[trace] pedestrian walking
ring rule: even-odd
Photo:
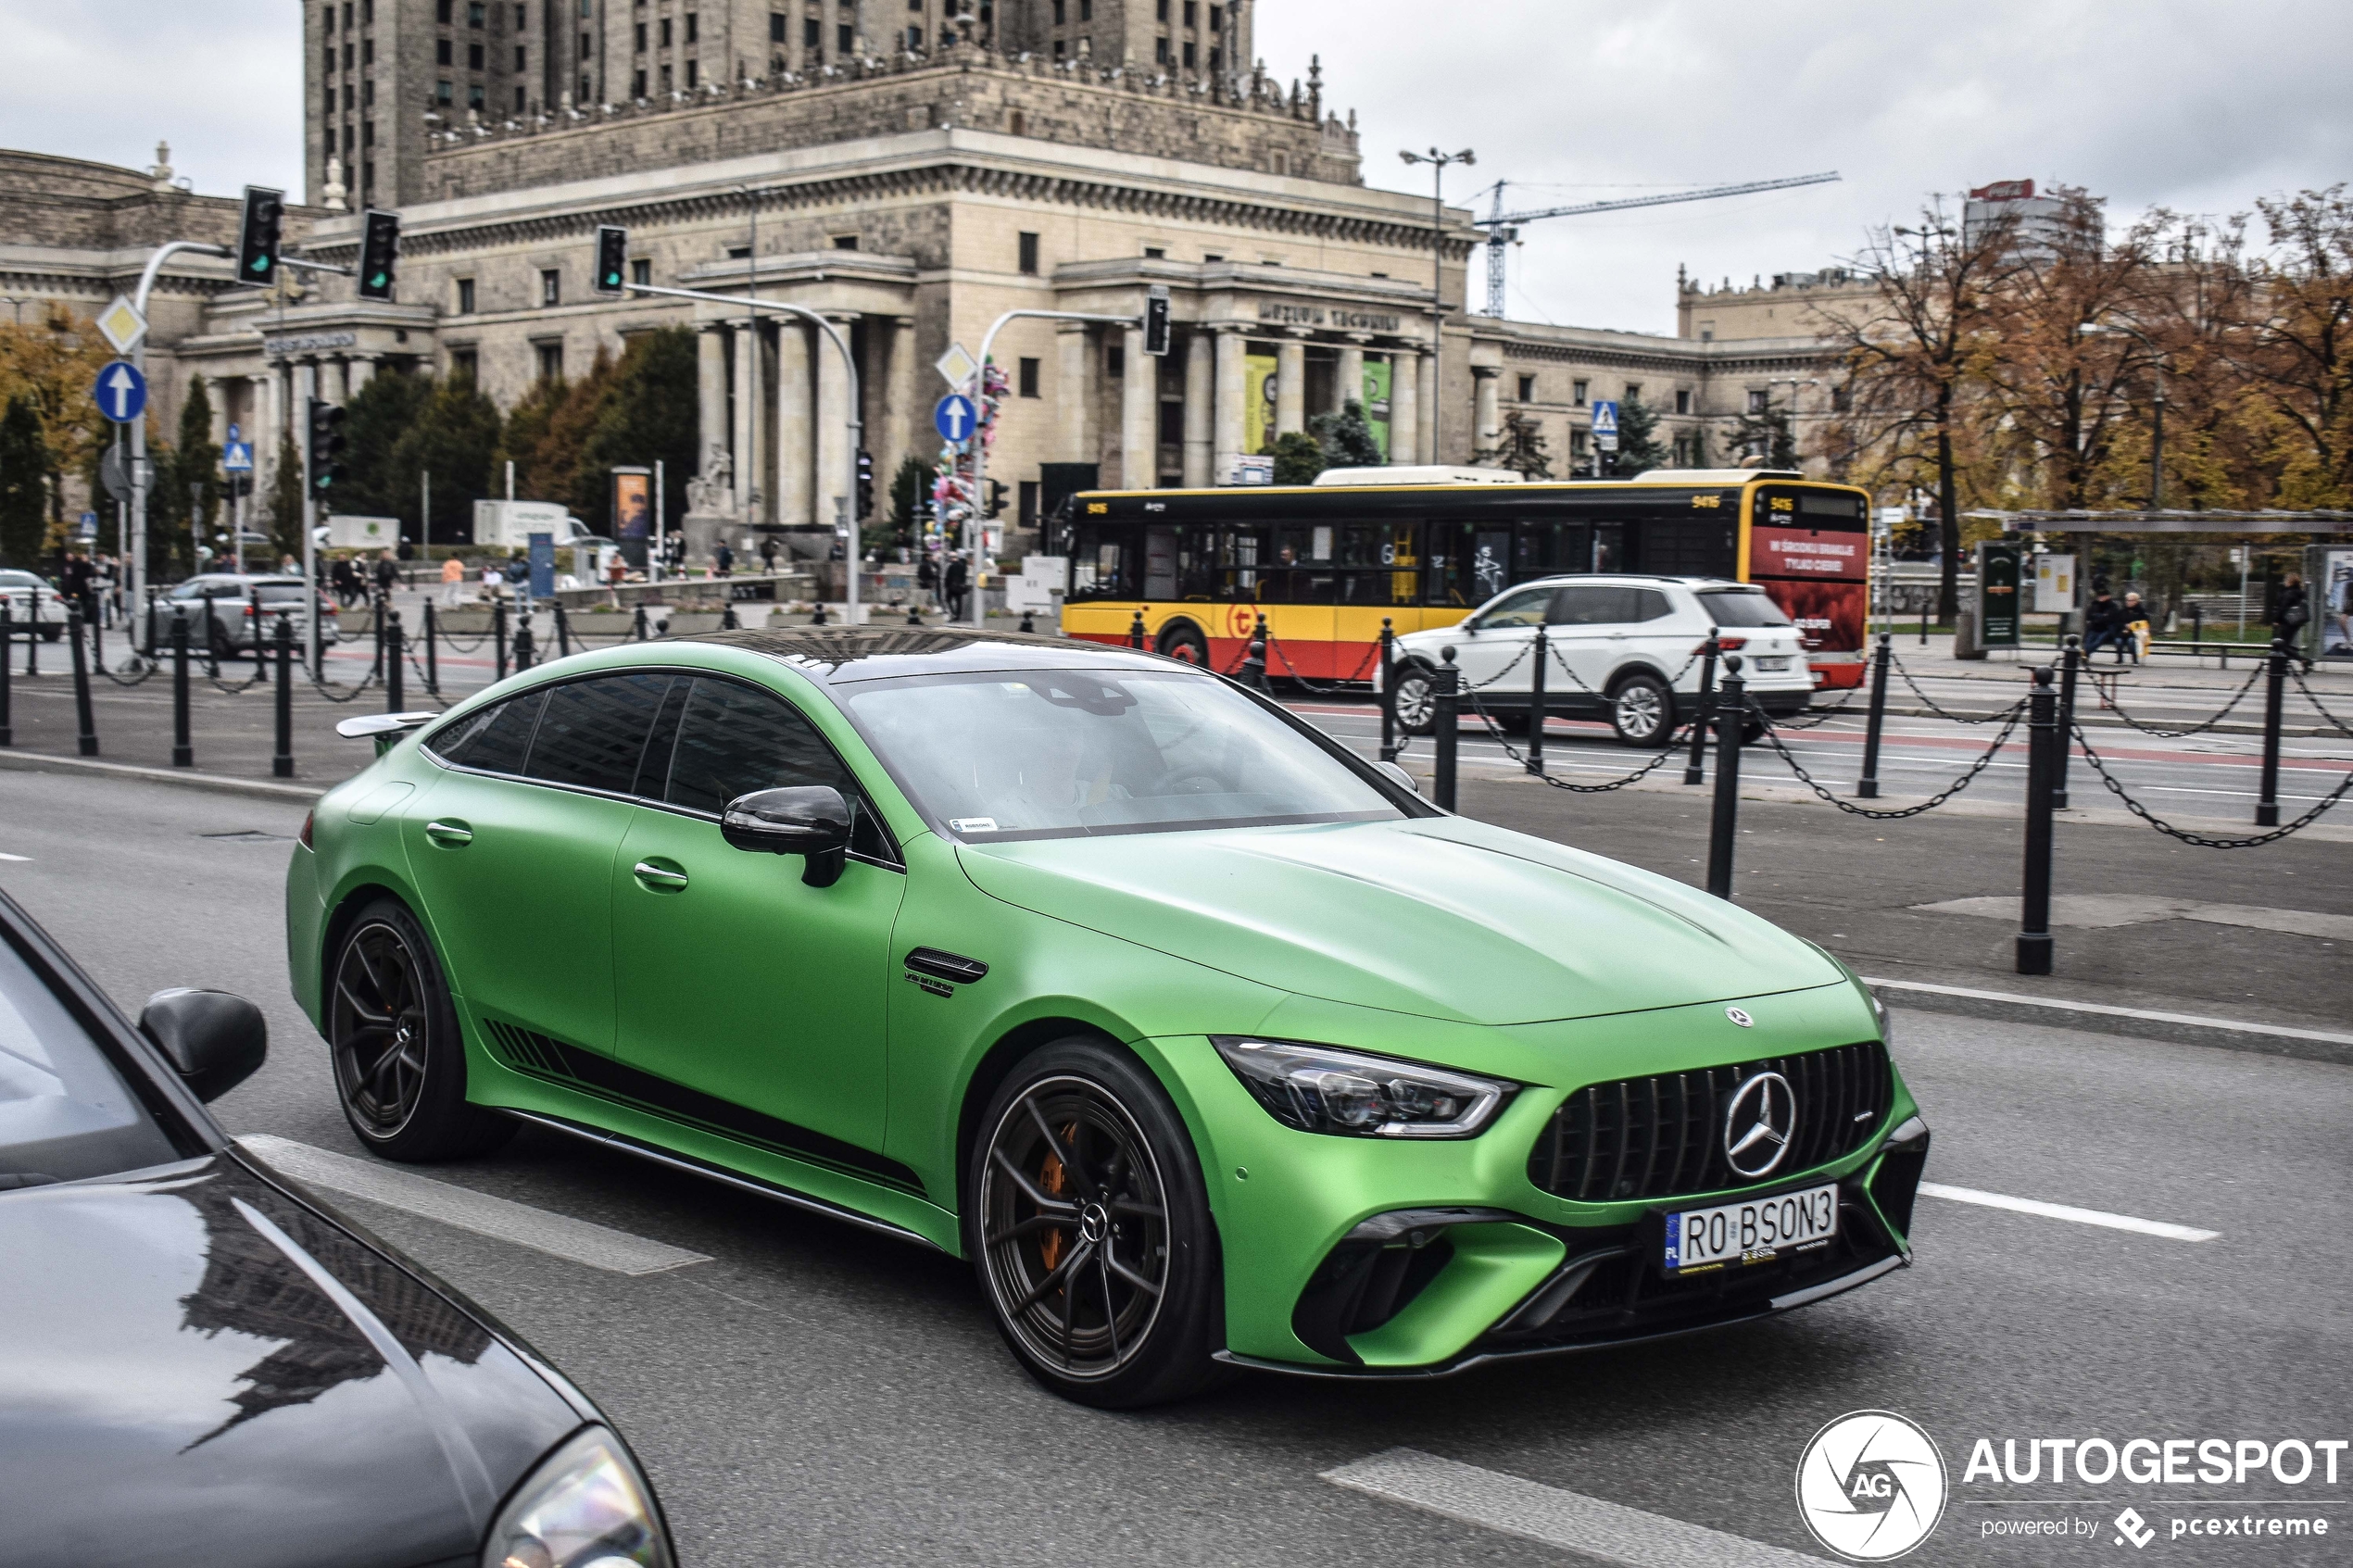
[[[388,602],[398,582],[399,571],[394,551],[388,548],[381,550],[373,570],[374,587],[378,599]]]
[[[443,585],[442,603],[445,607],[455,607],[463,602],[463,592],[466,574],[464,564],[460,558],[453,555],[445,560],[440,573]]]
[[[103,623],[108,630],[114,626],[120,606],[120,571],[116,557],[101,553],[95,558],[95,576]]]
[[[781,550],[779,543],[773,535],[764,536],[759,548],[764,574],[774,575],[777,569],[777,562]]]
[[[2290,572],[2284,579],[2273,608],[2271,621],[2275,639],[2294,646],[2311,617],[2307,592],[2299,573]]]
[[[61,575],[61,587],[64,594],[79,607],[85,623],[94,623],[96,620],[94,590],[96,578],[94,564],[87,556],[75,549],[68,554]]]
[[[713,558],[715,577],[727,578],[731,576],[736,555],[730,546],[722,541],[715,549]]]
[[[2086,608],[2083,655],[2087,662],[2101,646],[2113,643],[2117,645],[2116,661],[2121,663],[2123,657],[2121,639],[2124,624],[2121,606],[2115,601],[2106,587],[2096,589],[2093,602]]]
[[[969,567],[962,551],[952,556],[947,566],[944,586],[949,607],[948,614],[951,620],[960,621],[964,620],[970,585]]]
[[[359,595],[356,572],[347,558],[337,558],[329,568],[329,588],[340,608],[349,608]]]

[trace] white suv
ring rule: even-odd
[[[1434,676],[1446,648],[1453,647],[1465,693],[1460,712],[1475,715],[1469,691],[1501,727],[1525,728],[1532,703],[1532,646],[1536,627],[1543,625],[1548,647],[1544,709],[1548,714],[1607,719],[1621,743],[1655,746],[1696,709],[1701,689],[1703,644],[1717,630],[1725,651],[1741,655],[1748,694],[1767,714],[1799,714],[1810,707],[1814,683],[1798,629],[1761,588],[1725,580],[1620,574],[1552,577],[1510,587],[1457,625],[1397,637],[1396,710],[1399,724],[1411,734],[1429,734],[1435,715]]]

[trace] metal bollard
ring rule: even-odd
[[[1128,633],[1127,646],[1132,649],[1139,650],[1145,647],[1146,630],[1143,614],[1140,608],[1134,612]]]
[[[813,604],[810,624],[813,626],[824,626],[828,624],[824,603],[821,600]]]
[[[1919,635],[1919,646],[1926,646],[1929,640],[1930,614],[1930,599],[1923,598],[1921,608],[1921,616]]]
[[[571,644],[567,615],[560,600],[552,607],[553,625],[558,644],[559,657],[569,657],[573,650]]]
[[[290,619],[281,617],[275,631],[275,739],[272,765],[273,777],[292,778],[295,771],[292,751],[292,673],[294,641]]]
[[[526,614],[520,619],[513,639],[513,657],[515,672],[520,673],[531,669],[534,648],[532,617]]]
[[[380,679],[384,677],[386,614],[389,601],[388,596],[377,598],[372,604],[373,662],[372,671]]]
[[[12,634],[13,613],[10,602],[0,597],[0,746],[13,746],[12,704],[12,670],[9,643]]]
[[[192,768],[194,760],[190,731],[188,646],[188,630],[184,605],[175,604],[171,630],[171,647],[173,669],[174,742],[172,751],[172,766]]]
[[[641,602],[635,606],[632,619],[631,640],[643,641],[651,639],[651,629],[644,604]]]
[[[503,680],[508,673],[509,664],[509,644],[507,621],[507,605],[503,598],[493,604],[494,681]]]
[[[254,663],[254,679],[258,682],[267,675],[266,650],[263,635],[264,620],[261,611],[257,589],[248,588],[247,619],[249,622]]]
[[[1867,730],[1862,763],[1856,792],[1859,798],[1876,798],[1879,794],[1878,766],[1881,753],[1889,671],[1892,661],[1892,635],[1881,632],[1872,659],[1871,687],[1867,718]]]
[[[2057,735],[2053,797],[2054,809],[2069,809],[2069,774],[2074,729],[2073,723],[2078,671],[2082,660],[2080,637],[2070,633],[2064,639],[2064,652],[2061,669],[2057,713]]]
[[[216,596],[207,593],[202,598],[205,619],[205,654],[208,677],[217,681],[220,674],[220,657],[221,639]]]
[[[1533,663],[1529,717],[1529,749],[1525,766],[1528,772],[1541,777],[1544,771],[1543,750],[1547,702],[1546,694],[1546,666],[1549,657],[1545,628],[1541,621],[1534,631],[1531,651]]]
[[[1241,671],[1241,681],[1246,686],[1263,693],[1270,690],[1266,672],[1267,659],[1267,628],[1265,615],[1260,612]]]
[[[733,603],[729,601],[723,609],[722,631],[733,631],[741,629],[741,625]]]
[[[2016,940],[2016,971],[2021,974],[2046,975],[2052,972],[2054,942],[2049,928],[2053,847],[2052,797],[2055,774],[2053,753],[2057,741],[2057,699],[2049,667],[2034,670],[2029,718],[2029,762],[2021,926]]]
[[[1019,630],[1025,634],[1036,634],[1034,608],[1024,608]]]
[[[437,618],[433,602],[429,598],[424,605],[424,630],[425,684],[427,691],[437,699],[440,696],[438,684],[437,658]]]
[[[404,711],[404,644],[402,628],[398,612],[387,609],[385,633],[386,677],[384,685],[388,714]]]
[[[1714,719],[1718,747],[1707,872],[1707,891],[1716,896],[1731,899],[1737,822],[1737,788],[1743,733],[1745,722],[1745,688],[1741,674],[1743,658],[1736,654],[1725,656],[1723,677],[1718,688]]]
[[[1685,785],[1699,785],[1705,782],[1704,765],[1713,704],[1715,700],[1718,662],[1722,651],[1718,632],[1714,628],[1702,648],[1702,676],[1694,711],[1691,751],[1682,781]]]
[[[1434,762],[1433,802],[1443,810],[1453,811],[1456,806],[1460,673],[1455,662],[1455,649],[1450,646],[1443,650],[1441,662],[1433,681],[1434,714]]]
[[[100,753],[95,729],[89,672],[83,643],[83,624],[81,605],[69,607],[68,634],[70,641],[70,656],[78,724],[78,751],[80,756],[94,757]]]
[[[40,625],[36,596],[28,595],[27,655],[24,674],[29,677],[37,677],[40,673],[37,661],[37,649],[40,639]],[[5,656],[5,649],[0,649],[0,658]]]
[[[1384,616],[1382,622],[1378,649],[1380,736],[1378,757],[1383,762],[1393,762],[1398,753],[1395,732],[1394,684],[1395,680],[1393,618]]]
[[[911,598],[907,604],[906,624],[911,627],[922,627],[924,624],[919,605],[914,599]],[[1025,630],[1028,629],[1026,622]]]
[[[2278,784],[2284,688],[2291,651],[2285,640],[2275,637],[2271,644],[2267,678],[2262,755],[2259,796],[2254,823],[2260,827],[2273,827],[2279,824]]]

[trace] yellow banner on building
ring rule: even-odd
[[[1262,454],[1271,444],[1277,432],[1276,409],[1277,361],[1275,356],[1250,354],[1244,358],[1243,415],[1244,419],[1243,449],[1245,455]]]

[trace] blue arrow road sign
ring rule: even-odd
[[[241,472],[251,471],[254,466],[251,445],[236,440],[233,435],[224,448],[222,462],[223,470],[231,472]]]
[[[103,367],[96,379],[93,395],[103,416],[111,422],[128,424],[138,419],[144,409],[147,395],[147,385],[142,373],[127,361],[116,360]]]
[[[961,443],[970,438],[976,423],[976,414],[972,401],[963,395],[950,394],[938,403],[935,411],[935,427],[946,440]]]

